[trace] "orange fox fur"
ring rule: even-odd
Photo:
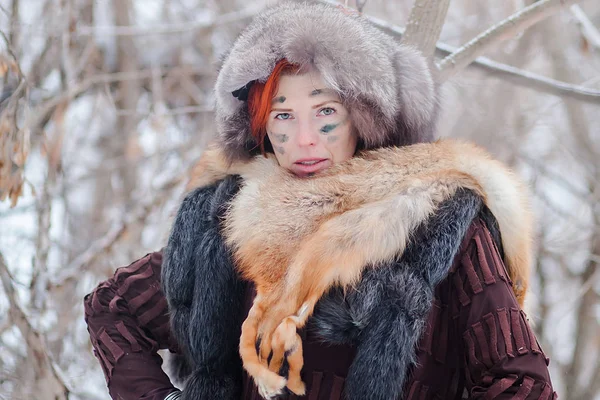
[[[533,224],[526,187],[511,171],[481,148],[467,142],[446,139],[431,143],[367,151],[347,161],[338,164],[312,178],[304,179],[295,177],[282,168],[278,168],[274,157],[257,157],[245,164],[228,164],[218,148],[207,150],[192,172],[188,189],[208,185],[230,174],[240,174],[243,179],[242,187],[231,203],[225,220],[224,237],[234,251],[236,265],[243,277],[255,282],[257,295],[247,318],[241,327],[240,352],[244,367],[254,379],[262,396],[268,397],[278,394],[285,386],[298,395],[304,394],[304,385],[299,376],[303,363],[301,341],[296,331],[305,324],[320,297],[334,284],[346,288],[355,284],[366,266],[388,261],[404,251],[411,232],[436,210],[437,205],[451,196],[459,188],[468,188],[478,193],[496,218],[500,228],[508,269],[519,304],[523,305],[528,285],[532,248]],[[277,374],[286,353],[290,368],[287,380]],[[261,345],[257,355],[255,344],[259,337]],[[266,362],[272,350],[271,362]]]

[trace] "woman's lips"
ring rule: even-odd
[[[298,161],[292,165],[291,171],[298,176],[306,176],[317,172],[328,167],[330,163],[328,159],[304,159]],[[308,162],[313,161],[317,162],[310,164],[301,164],[302,161]]]

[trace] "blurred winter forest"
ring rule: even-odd
[[[214,133],[212,88],[221,57],[250,19],[270,1],[212,0],[0,0],[0,198],[0,371],[0,399],[107,399],[108,395],[100,365],[93,356],[83,317],[82,297],[121,266],[163,246],[190,167]],[[413,8],[414,1],[350,0],[346,6],[361,10],[383,29],[435,56],[444,99],[438,135],[472,139],[512,166],[528,181],[533,191],[537,226],[537,258],[534,272],[530,316],[542,346],[549,357],[554,386],[562,399],[582,400],[600,397],[600,1],[537,1],[548,5],[548,17],[537,23],[535,13],[518,16],[445,61],[440,60],[487,29],[536,2],[529,0],[480,0],[418,1],[424,5]],[[479,53],[484,57],[464,67]]]

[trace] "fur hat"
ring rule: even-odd
[[[394,145],[403,145],[432,140],[437,108],[436,90],[427,62],[415,49],[402,45],[358,15],[348,15],[332,5],[310,2],[284,1],[260,13],[239,37],[224,60],[216,82],[216,115],[220,143],[231,160],[243,159],[257,152],[258,146],[251,135],[249,116],[243,93],[254,81],[265,82],[277,62],[284,58],[297,65],[313,67],[321,73],[326,84],[339,92],[350,112],[351,118],[365,149]]]

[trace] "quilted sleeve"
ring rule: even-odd
[[[558,398],[552,387],[548,369],[549,360],[543,352],[537,340],[524,312],[520,309],[511,287],[510,279],[503,262],[488,229],[480,222],[461,254],[461,259],[453,276],[454,289],[460,309],[457,330],[462,333],[464,361],[469,399],[513,399],[526,400],[531,399],[552,400]]]
[[[84,313],[94,353],[103,369],[110,395],[114,399],[127,400],[131,399],[162,400],[172,393],[178,392],[162,369],[162,359],[156,352],[161,349],[177,350],[176,345],[170,334],[167,303],[160,286],[161,252],[156,252],[147,255],[128,266],[117,269],[113,277],[101,283],[89,294],[84,299]]]

